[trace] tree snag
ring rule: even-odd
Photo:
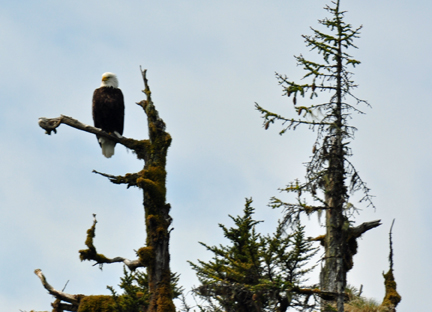
[[[331,5],[325,7],[331,16],[318,22],[327,29],[323,31],[312,28],[313,34],[309,36],[303,35],[307,47],[318,52],[324,58],[321,62],[311,61],[301,55],[295,57],[298,63],[306,72],[303,78],[312,80],[308,83],[299,84],[279,74],[275,74],[287,97],[293,96],[294,108],[299,117],[287,118],[267,110],[256,103],[256,107],[263,117],[263,128],[268,129],[271,124],[280,121],[283,127],[279,134],[284,134],[288,130],[295,130],[298,126],[305,125],[317,132],[317,138],[312,149],[313,154],[306,166],[305,182],[301,183],[296,180],[282,190],[297,194],[297,202],[289,203],[273,197],[270,205],[275,208],[284,208],[284,220],[288,226],[298,223],[302,214],[318,213],[319,223],[324,213],[326,233],[315,240],[319,240],[325,249],[320,277],[320,290],[324,292],[337,293],[337,299],[322,299],[322,310],[334,310],[333,306],[337,306],[337,312],[344,312],[344,303],[347,271],[352,268],[352,257],[357,251],[356,238],[368,230],[380,225],[379,219],[353,228],[353,214],[358,210],[350,201],[350,196],[360,190],[363,194],[360,201],[374,207],[370,190],[348,158],[352,155],[349,145],[354,138],[354,134],[357,129],[349,124],[352,113],[364,114],[356,106],[360,104],[369,104],[353,95],[353,89],[357,87],[348,68],[361,64],[348,53],[348,48],[357,48],[352,41],[359,37],[361,27],[354,28],[343,20],[345,12],[340,9],[340,0],[334,0]],[[308,106],[301,106],[299,96],[304,97],[308,92],[311,100],[318,96],[318,92],[323,92],[331,94],[325,102],[315,102]]]
[[[402,298],[396,289],[397,285],[393,273],[393,258],[392,235],[392,230],[395,220],[393,220],[389,233],[389,244],[390,248],[389,257],[389,261],[390,267],[387,273],[383,273],[385,288],[385,296],[381,305],[382,306],[387,308],[389,312],[396,312],[396,306],[398,305]]]
[[[39,126],[46,130],[46,134],[56,133],[56,129],[63,123],[77,129],[105,137],[134,151],[138,159],[144,160],[144,168],[137,173],[115,176],[94,171],[108,178],[112,183],[138,187],[143,190],[146,232],[147,233],[146,246],[138,250],[138,260],[133,261],[118,257],[111,259],[97,253],[92,241],[96,219],[93,226],[89,231],[86,243],[89,249],[80,251],[83,260],[95,260],[97,264],[119,262],[123,262],[132,270],[139,266],[146,266],[148,275],[150,299],[146,312],[175,312],[173,301],[173,290],[171,282],[172,276],[170,269],[169,241],[170,235],[169,227],[172,221],[169,214],[170,206],[166,201],[166,160],[167,152],[171,142],[171,135],[165,131],[165,123],[160,117],[151,98],[151,93],[146,75],[146,70],[141,70],[144,86],[143,92],[147,98],[136,104],[140,105],[147,116],[149,140],[136,140],[107,133],[97,128],[84,124],[70,117],[61,115],[57,118],[39,118]],[[57,293],[51,293],[58,299],[65,300]]]

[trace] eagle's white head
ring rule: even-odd
[[[118,88],[119,85],[117,77],[115,74],[108,72],[107,72],[103,74],[102,77],[101,87],[111,87]]]

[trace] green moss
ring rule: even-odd
[[[146,178],[153,180],[151,181],[156,181],[164,183],[166,175],[166,173],[165,169],[161,166],[148,166],[150,167],[145,170],[145,174]]]
[[[147,156],[150,145],[150,141],[148,140],[141,140],[127,139],[122,143],[128,148],[133,150],[136,154],[138,159],[140,159],[145,160],[146,156]]]
[[[401,296],[399,294],[396,289],[397,284],[396,283],[393,275],[393,271],[391,269],[385,274],[383,274],[385,287],[386,293],[385,291],[385,296],[382,303],[382,306],[390,307],[395,308],[401,300]]]
[[[149,198],[156,202],[162,202],[162,204],[165,199],[165,196],[166,192],[164,184],[159,182],[160,181],[154,181],[150,179],[143,177],[141,177],[137,179],[137,185],[146,192],[148,193]]]
[[[156,230],[156,235],[157,239],[162,239],[160,238],[166,237],[167,233],[166,227],[162,226],[159,226]]]
[[[87,230],[87,235],[85,243],[89,248],[90,249],[95,250],[95,248],[93,244],[93,239],[95,236],[95,234],[96,220],[95,220],[91,228]]]
[[[149,307],[149,311],[166,312],[175,312],[175,307],[173,303],[173,287],[171,284],[171,275],[166,273],[162,277],[161,281],[156,287],[154,295],[157,299],[151,301],[152,303]]]
[[[85,249],[87,250],[79,250],[80,258],[81,261],[89,260],[87,261],[93,260],[97,262],[98,263],[108,263],[108,258],[102,254],[98,254],[95,250]]]
[[[152,214],[152,215],[147,216],[147,226],[153,228],[153,229],[157,227],[158,224],[160,224],[160,216],[157,216]]]
[[[87,296],[82,299],[79,306],[78,311],[79,312],[116,312],[116,305],[114,300],[112,296],[96,295],[98,296]]]
[[[175,307],[172,300],[172,291],[171,286],[168,282],[168,284],[164,284],[163,286],[158,287],[159,295],[157,302],[157,312],[171,312],[175,311]]]
[[[83,250],[79,250],[80,258],[81,261],[88,260],[94,260],[98,263],[106,263],[108,262],[106,257],[102,254],[98,254],[95,247],[93,243],[93,239],[95,236],[95,230],[97,221],[95,219],[91,228],[87,230],[87,237],[85,243],[88,248],[88,249]]]
[[[143,247],[138,250],[137,254],[141,263],[145,266],[148,267],[153,261],[155,256],[153,247]]]

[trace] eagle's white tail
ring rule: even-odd
[[[114,155],[114,150],[116,143],[108,139],[104,138],[99,138],[99,141],[101,145],[102,150],[102,154],[107,158],[113,157],[111,156]]]

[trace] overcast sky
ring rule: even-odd
[[[112,184],[91,170],[118,175],[141,170],[144,165],[122,146],[117,146],[114,158],[104,159],[94,136],[62,125],[56,135],[47,136],[37,125],[37,118],[69,115],[91,125],[91,99],[93,90],[99,86],[102,73],[109,71],[117,74],[126,101],[125,136],[140,139],[147,138],[146,118],[137,102],[143,99],[140,65],[147,69],[154,102],[174,140],[168,154],[168,201],[172,207],[171,268],[181,274],[180,283],[188,290],[198,282],[186,261],[206,260],[211,256],[197,241],[212,245],[226,242],[217,223],[232,225],[228,215],[241,215],[245,197],[253,197],[257,220],[266,220],[256,229],[264,233],[272,232],[281,213],[266,207],[270,197],[279,194],[278,189],[305,174],[303,163],[309,159],[315,135],[305,128],[279,136],[277,127],[264,131],[254,102],[288,116],[295,116],[291,101],[283,97],[273,73],[278,72],[298,81],[303,73],[292,55],[316,56],[304,46],[301,34],[311,34],[310,27],[319,27],[317,20],[327,16],[324,0],[162,1],[55,1],[5,0],[0,6],[0,101],[1,105],[0,202],[0,305],[2,311],[51,310],[52,299],[32,272],[39,267],[53,286],[60,290],[69,281],[65,291],[74,294],[108,294],[107,285],[118,285],[122,265],[105,265],[102,272],[90,262],[79,262],[78,249],[84,249],[86,231],[92,224],[92,213],[96,213],[98,220],[95,243],[99,251],[110,257],[121,256],[132,259],[145,241],[142,200],[139,190]],[[359,129],[353,142],[353,162],[375,196],[376,211],[365,207],[356,220],[357,224],[381,218],[383,225],[366,233],[360,240],[353,270],[348,275],[349,283],[357,287],[363,286],[363,294],[381,301],[384,294],[382,272],[388,270],[388,233],[392,219],[396,218],[393,234],[395,276],[402,299],[398,311],[424,311],[429,304],[429,287],[432,274],[430,242],[432,238],[431,126],[431,65],[432,1],[347,0],[342,2],[342,9],[347,10],[346,21],[355,26],[364,25],[361,37],[356,43],[359,49],[350,51],[362,64],[355,69],[356,95],[370,102],[373,108],[361,107],[368,114],[353,116],[352,123]],[[324,233],[315,216],[306,223],[309,235]],[[318,270],[310,282],[317,281]]]

